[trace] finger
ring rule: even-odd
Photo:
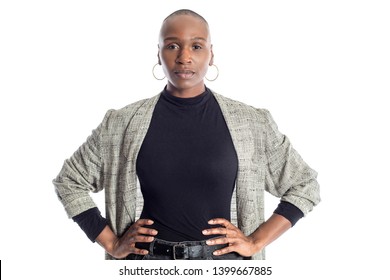
[[[236,231],[234,230],[223,227],[218,227],[220,228],[212,228],[203,230],[202,233],[205,235],[223,235],[236,236]]]
[[[137,220],[134,224],[134,225],[139,226],[147,225],[151,225],[155,222],[153,220],[147,219],[141,219]]]
[[[218,238],[214,238],[206,241],[206,244],[209,245],[213,245],[226,244],[230,244],[231,242],[231,240],[227,237],[220,237]]]
[[[131,246],[135,247],[135,243],[139,243],[137,242],[144,243],[149,243],[153,241],[154,239],[154,237],[150,236],[138,235],[136,236],[135,236],[129,239],[130,246]]]
[[[133,224],[129,227],[127,231],[127,235],[141,234],[150,235],[157,235],[158,233],[156,230],[151,228],[145,227],[144,226],[148,225],[152,225],[154,222],[152,220],[148,219],[139,219]]]
[[[227,228],[235,228],[235,227],[232,223],[227,220],[223,218],[215,218],[210,220],[207,222],[211,225],[215,225],[218,224],[223,226]]]
[[[225,247],[221,249],[215,250],[213,253],[213,255],[220,256],[218,255],[223,255],[229,253],[234,252],[234,250],[232,246],[228,246],[226,247]]]
[[[154,229],[147,228],[141,227],[140,227],[136,229],[136,233],[146,235],[150,235],[154,236],[158,234],[158,231]]]
[[[144,255],[146,255],[150,252],[147,250],[143,249],[139,249],[134,247],[131,251],[130,253],[133,254]]]

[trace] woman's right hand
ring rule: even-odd
[[[148,219],[140,219],[133,223],[129,228],[120,238],[116,237],[112,231],[107,225],[105,228],[99,235],[96,240],[106,251],[110,255],[118,259],[123,258],[130,254],[147,255],[148,251],[144,249],[140,249],[135,246],[137,242],[145,243],[149,243],[154,240],[154,236],[158,234],[157,230],[145,227],[144,226],[153,224],[153,221]]]

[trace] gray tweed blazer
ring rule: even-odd
[[[57,195],[70,218],[96,206],[89,193],[105,190],[106,217],[113,232],[119,236],[139,217],[143,205],[143,201],[136,174],[136,161],[139,150],[148,129],[154,108],[160,96],[159,94],[151,98],[138,101],[119,110],[109,110],[100,125],[92,133],[81,147],[65,162],[59,174],[53,181]],[[245,235],[249,235],[264,222],[264,191],[293,204],[301,210],[305,215],[312,210],[314,206],[320,202],[319,186],[316,180],[317,173],[307,165],[292,147],[287,137],[280,133],[268,110],[255,108],[212,92],[219,104],[231,135],[238,158],[239,166],[231,208],[232,223],[238,226]],[[252,256],[252,259],[265,259],[264,250]],[[105,259],[113,259],[107,253]]]

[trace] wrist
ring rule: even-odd
[[[258,252],[262,250],[276,239],[291,227],[290,221],[282,216],[277,214],[273,214],[268,220],[261,224],[257,230],[250,235],[253,241],[254,246]]]
[[[119,239],[111,230],[108,226],[106,226],[96,239],[96,242],[102,247],[103,247],[106,252],[112,256],[115,257],[115,253],[117,245],[118,245]]]
[[[118,238],[115,238],[115,239],[108,241],[103,244],[101,244],[104,249],[107,253],[113,257],[115,257],[115,253],[118,242]]]
[[[265,248],[267,244],[265,243],[265,239],[260,236],[262,235],[256,234],[252,234],[247,237],[250,238],[254,252],[255,253],[259,252]]]

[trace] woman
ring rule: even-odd
[[[105,249],[107,259],[264,259],[264,248],[292,226],[320,201],[316,172],[308,166],[291,146],[289,140],[278,131],[275,123],[267,110],[257,109],[222,96],[205,87],[204,79],[209,66],[213,66],[213,53],[208,24],[204,18],[191,10],[179,10],[168,16],[162,24],[159,40],[158,60],[168,80],[166,87],[159,95],[131,104],[120,110],[109,110],[102,123],[72,157],[66,161],[60,173],[54,181],[57,194],[67,212],[80,226],[92,241],[96,241]],[[264,190],[280,198],[281,202],[271,217],[265,222],[263,208]],[[106,199],[106,218],[102,217],[89,195],[89,191],[97,192],[104,189]],[[142,210],[139,220],[136,214],[137,208]],[[137,178],[140,183],[141,196],[138,191]]]

